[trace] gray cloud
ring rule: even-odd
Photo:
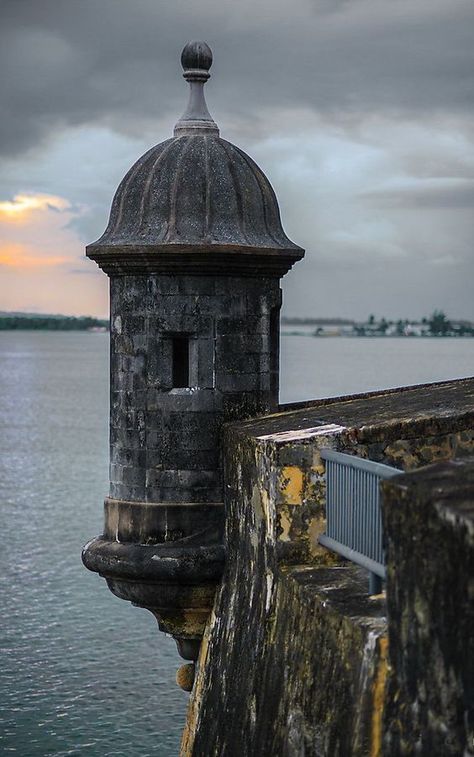
[[[176,119],[186,99],[179,75],[179,51],[187,38],[206,37],[215,51],[214,81],[209,85],[213,113],[220,114],[225,121],[251,120],[265,109],[282,110],[303,107],[350,124],[371,112],[383,112],[392,119],[407,114],[446,112],[464,114],[472,101],[472,77],[474,50],[474,9],[470,0],[398,0],[353,0],[349,2],[294,0],[290,8],[285,0],[263,0],[259,3],[203,0],[199,4],[164,2],[153,0],[82,0],[78,2],[59,0],[3,0],[0,39],[0,64],[5,73],[0,95],[3,106],[0,145],[5,154],[36,147],[39,141],[68,126],[96,122],[110,125],[115,130],[137,135],[158,121]]]
[[[185,104],[187,94],[179,63],[181,48],[188,39],[206,39],[213,49],[215,60],[207,94],[209,106],[224,135],[251,154],[271,179],[280,201],[284,225],[291,238],[307,248],[307,257],[285,280],[285,314],[361,317],[373,312],[393,318],[427,314],[439,306],[453,316],[474,318],[472,286],[474,276],[473,235],[474,127],[472,119],[472,72],[474,68],[474,6],[471,0],[245,0],[202,0],[198,3],[143,0],[1,0],[0,49],[2,118],[0,122],[0,200],[22,191],[46,192],[66,197],[79,212],[73,214],[68,227],[78,237],[78,257],[83,244],[97,238],[104,230],[113,193],[127,169],[150,145],[168,137]],[[101,274],[89,262],[76,262],[70,272],[78,287],[83,272],[88,284],[101,286]]]
[[[397,190],[386,190],[362,194],[363,198],[370,201],[372,205],[383,208],[417,208],[440,209],[474,209],[474,179],[456,183],[450,186],[446,182],[440,181],[438,186],[420,187],[407,187]]]

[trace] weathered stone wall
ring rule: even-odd
[[[467,463],[443,463],[400,476],[383,484],[384,496],[383,510],[387,560],[387,609],[388,613],[390,674],[388,682],[384,730],[385,753],[394,757],[423,754],[449,757],[474,755],[474,457]]]
[[[279,555],[288,563],[326,563],[332,556],[317,544],[317,538],[325,529],[325,468],[319,453],[320,448],[327,447],[406,470],[410,470],[437,461],[474,454],[474,380],[468,379],[404,389],[310,403],[297,409],[241,423],[231,432],[252,437],[261,452],[267,469],[268,491],[273,494]]]
[[[223,501],[220,453],[220,429],[223,422],[275,410],[278,400],[278,322],[281,297],[278,279],[228,278],[224,276],[145,276],[111,276],[111,382],[110,497],[106,503],[106,536],[124,541],[158,542],[179,539],[186,533],[200,532],[207,523],[215,525],[222,514],[210,506]],[[189,341],[189,387],[173,386],[173,339],[185,335]],[[130,503],[170,503],[166,513],[152,508]],[[185,512],[182,507],[172,507],[176,503],[193,503],[194,509]]]
[[[325,477],[319,449],[330,447],[391,464],[407,470],[428,461],[469,454],[474,449],[474,380],[421,387],[398,393],[383,393],[322,403],[226,427],[224,434],[226,507],[226,570],[201,650],[200,662],[183,741],[183,755],[324,755],[328,757],[382,754],[382,742],[387,643],[384,600],[367,597],[359,569],[335,566],[335,557],[316,544],[317,537],[324,529]]]

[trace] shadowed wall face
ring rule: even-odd
[[[387,559],[387,598],[390,669],[384,727],[384,748],[389,755],[431,754],[449,757],[472,754],[474,747],[474,722],[472,704],[474,673],[472,665],[474,610],[472,599],[472,584],[474,572],[474,457],[463,460],[440,463],[411,472],[384,483],[383,511]]]
[[[111,437],[110,498],[128,501],[210,503],[223,502],[220,463],[220,427],[222,422],[272,411],[278,407],[278,377],[279,347],[278,320],[281,297],[278,279],[142,275],[111,276]]]

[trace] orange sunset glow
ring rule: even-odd
[[[95,266],[84,258],[84,245],[72,223],[83,212],[82,208],[73,207],[68,198],[44,193],[29,193],[17,192],[12,198],[0,200],[0,310],[47,312],[59,312],[72,315],[87,314],[102,316],[107,313],[107,285]]]
[[[24,223],[30,219],[32,212],[51,209],[58,210],[64,210],[70,207],[70,203],[66,200],[58,196],[43,194],[16,194],[12,200],[4,201],[0,201],[0,223],[10,221]]]
[[[12,243],[10,244],[0,245],[0,266],[2,265],[17,268],[35,268],[43,266],[47,266],[58,265],[67,261],[67,258],[63,256],[38,256],[32,253],[26,245]]]

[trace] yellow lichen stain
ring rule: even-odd
[[[290,531],[292,523],[287,511],[282,509],[279,512],[279,524],[281,531],[278,537],[279,541],[285,541],[287,542],[291,540],[290,535]]]
[[[370,757],[382,757],[382,722],[385,700],[385,691],[388,669],[388,637],[380,637],[378,640],[379,656],[372,694],[373,694],[373,702],[371,732],[371,742]]]
[[[296,505],[301,504],[303,489],[303,471],[297,466],[286,466],[282,468],[280,482],[281,492],[287,504],[291,504]]]
[[[308,546],[308,560],[312,566],[316,565],[321,566],[336,566],[341,564],[341,559],[336,553],[331,551],[319,544],[318,537],[326,531],[326,519],[320,516],[316,516],[309,521],[308,528],[305,535]]]
[[[315,517],[310,520],[308,527],[308,532],[310,548],[310,552],[312,556],[321,554],[321,548],[318,541],[320,536],[324,533],[326,526],[326,519],[319,517]]]

